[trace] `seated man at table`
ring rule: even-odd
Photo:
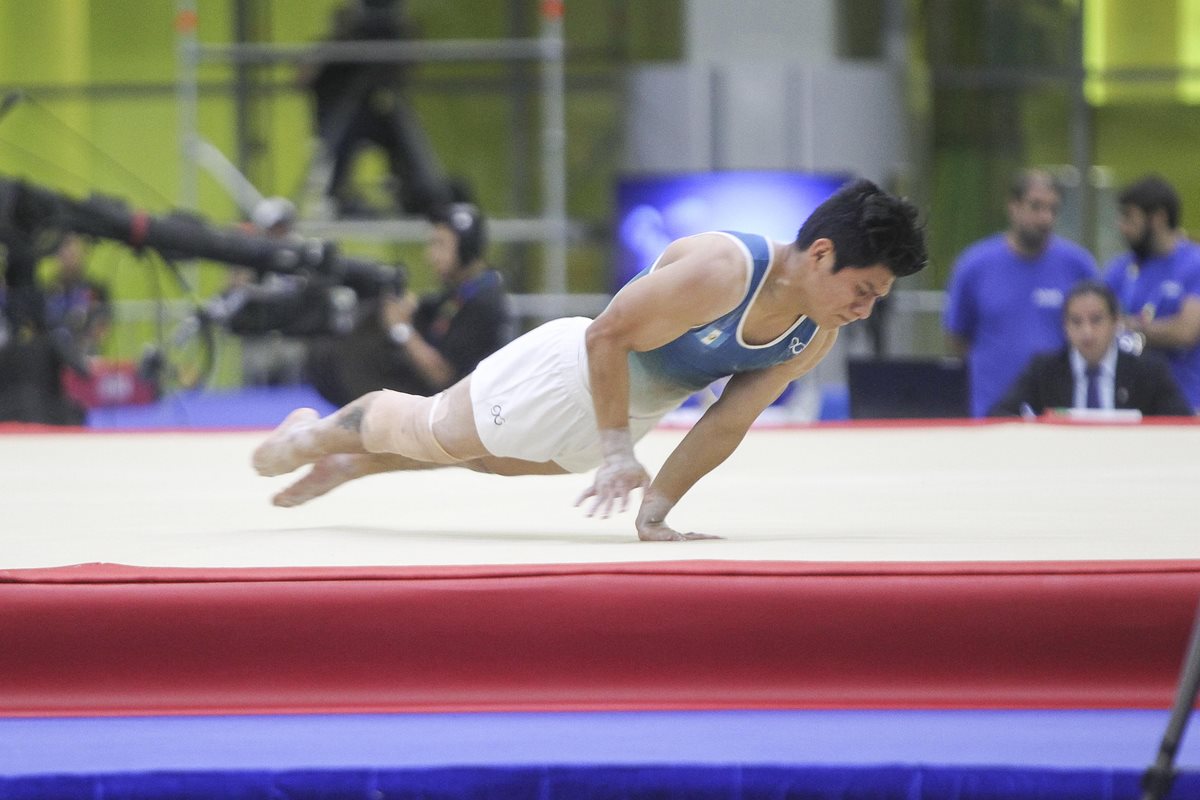
[[[1151,354],[1139,355],[1118,347],[1118,301],[1112,290],[1100,281],[1084,280],[1073,286],[1064,304],[1063,320],[1068,346],[1058,351],[1035,356],[1008,392],[990,411],[991,416],[1038,414],[1053,408],[1135,409],[1148,416],[1192,416],[1192,410],[1164,362]]]

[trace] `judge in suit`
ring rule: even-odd
[[[1035,356],[1008,392],[990,411],[990,416],[1009,416],[1032,412],[1037,415],[1054,408],[1135,409],[1147,416],[1191,416],[1193,412],[1166,365],[1153,355],[1137,355],[1118,348],[1117,335],[1119,316],[1118,300],[1112,290],[1100,281],[1084,280],[1073,286],[1064,304],[1063,321],[1069,347]]]

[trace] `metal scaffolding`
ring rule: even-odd
[[[177,0],[177,47],[178,69],[177,93],[181,136],[181,177],[179,202],[182,208],[195,209],[198,204],[198,169],[200,144],[198,104],[198,71],[202,62],[261,65],[282,63],[359,62],[447,62],[537,60],[541,65],[541,116],[542,214],[536,218],[489,219],[489,228],[497,242],[539,242],[544,245],[545,265],[540,307],[566,309],[572,305],[567,295],[567,256],[569,229],[566,208],[565,78],[563,32],[563,0],[541,0],[540,36],[532,39],[334,42],[315,44],[273,44],[261,43],[201,44],[197,35],[196,0]],[[346,237],[376,241],[412,241],[424,238],[428,227],[421,221],[400,219],[385,221],[316,221],[300,223],[300,231],[308,235],[332,238]]]

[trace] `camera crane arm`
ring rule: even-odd
[[[278,239],[229,228],[218,228],[199,215],[177,211],[160,217],[131,208],[120,199],[95,194],[83,201],[19,180],[0,177],[0,242],[36,250],[42,237],[71,232],[117,241],[136,250],[149,247],[167,258],[201,258],[250,268],[259,273],[312,274],[371,295],[383,287],[402,290],[407,281],[402,268],[340,254],[333,243],[315,239]]]

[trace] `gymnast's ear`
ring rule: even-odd
[[[831,269],[836,260],[836,253],[834,244],[831,239],[823,237],[815,240],[811,243],[805,252],[810,258],[814,266],[821,266],[827,263]]]

